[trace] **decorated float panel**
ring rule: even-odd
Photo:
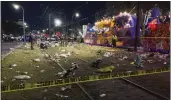
[[[116,44],[117,47],[133,47],[135,42],[136,25],[136,21],[137,17],[138,16],[130,14],[126,12],[122,12],[124,13],[121,13],[116,16],[105,18],[102,19],[96,22],[95,23],[94,25],[90,24],[88,24],[88,26],[87,33],[84,39],[85,43],[97,45],[110,46],[112,45],[112,36],[115,35],[117,36],[117,40],[118,40]],[[140,46],[144,48],[144,50],[156,51],[160,51],[164,52],[169,53],[170,49],[170,23],[170,19],[169,15],[164,16],[160,16],[160,12],[159,8],[155,7],[145,15],[145,18],[144,23],[145,27],[142,32],[142,26],[138,33],[138,37],[141,38],[138,40],[138,44],[139,48]]]

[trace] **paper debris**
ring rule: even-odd
[[[19,76],[14,76],[15,79],[22,79],[20,80],[25,79],[30,79],[31,77],[27,75],[17,75]]]
[[[1,80],[1,84],[2,83],[5,81]]]
[[[64,87],[62,87],[61,90],[64,91],[67,89]]]
[[[15,67],[18,65],[16,64],[11,65],[14,67]]]
[[[165,64],[167,64],[167,62],[162,63]]]
[[[109,57],[113,55],[113,53],[107,52],[104,54],[104,57]]]
[[[106,96],[106,94],[101,94],[100,97],[102,97]]]
[[[62,87],[61,90],[64,91],[67,89],[71,89],[71,85],[67,85],[69,86]]]
[[[35,59],[32,61],[39,62],[40,62],[40,59],[38,58],[36,59]]]
[[[62,72],[58,72],[58,75],[62,75],[64,73]]]
[[[131,73],[133,71],[127,71],[127,73]]]
[[[61,50],[61,52],[65,52],[65,50]]]
[[[43,92],[47,92],[49,90],[46,89],[44,90],[43,91]]]
[[[39,66],[36,66],[36,68],[39,68]]]
[[[49,58],[49,55],[48,54],[44,54],[44,55],[45,58]]]
[[[153,63],[153,60],[148,60],[147,59],[148,63]]]
[[[129,63],[133,65],[134,63],[135,62],[131,62]]]
[[[55,43],[55,46],[59,46],[59,43]]]
[[[64,98],[68,98],[70,96],[63,96]]]
[[[33,74],[30,74],[30,76],[33,76]]]
[[[15,48],[10,48],[10,50],[13,50]]]
[[[56,45],[52,45],[50,46],[54,48],[55,46]]]
[[[28,74],[28,72],[24,72],[24,74]]]
[[[17,79],[13,79],[10,81],[15,81]]]
[[[42,73],[46,70],[40,70],[41,74]]]

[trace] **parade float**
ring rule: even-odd
[[[88,28],[87,33],[85,37],[85,43],[92,44],[100,45],[111,46],[112,44],[112,36],[115,35],[117,36],[118,40],[116,43],[116,45],[117,47],[126,46],[130,45],[129,46],[133,45],[133,41],[130,40],[133,39],[135,34],[136,16],[134,15],[130,15],[129,13],[125,12],[124,13],[120,13],[119,15],[107,18],[104,18],[99,21],[95,22],[95,25],[93,26],[89,24],[88,23]]]
[[[160,9],[157,7],[155,7],[155,9],[154,7],[150,13],[149,11],[150,17],[145,20],[147,20],[145,32],[143,42],[143,46],[145,49],[155,52],[153,51],[158,51],[164,53],[169,53],[170,49],[170,23],[170,19],[169,15],[161,16],[160,15]]]
[[[115,35],[117,36],[117,41],[116,46],[119,47],[133,47],[135,42],[136,27],[136,23],[137,17],[135,14],[130,14],[126,12],[122,12],[116,16],[105,18],[102,19],[96,22],[95,21],[94,27],[92,24],[88,24],[87,32],[84,39],[84,42],[88,44],[98,45],[107,46],[111,46],[112,44],[112,36]],[[170,49],[170,25],[168,21],[170,21],[170,17],[164,17],[163,15],[161,16],[160,10],[158,7],[154,7],[151,11],[144,15],[146,19],[142,20],[146,23],[140,22],[140,26],[138,34],[137,34],[139,38],[137,42],[138,47],[141,47],[148,51],[160,51],[164,52],[169,53]],[[163,19],[159,18],[162,17],[163,17]],[[143,25],[145,26],[143,29]],[[165,15],[168,16],[170,15]]]

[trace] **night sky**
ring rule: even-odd
[[[75,20],[78,20],[89,17],[88,18],[87,20],[82,21],[82,24],[93,23],[94,23],[94,16],[91,15],[93,15],[98,11],[106,8],[106,2],[102,1],[86,1],[88,2],[82,1],[24,1],[16,2],[2,1],[1,4],[2,17],[1,15],[2,21],[4,20],[17,21],[18,19],[22,19],[22,10],[18,10],[18,11],[13,8],[12,5],[14,3],[21,5],[25,10],[25,20],[28,24],[30,29],[35,30],[46,28],[48,28],[48,14],[51,13],[53,14],[53,18],[58,17],[59,14],[55,12],[57,12],[60,11],[65,13],[67,21],[71,21],[72,17],[72,14],[74,14],[74,8],[75,10],[77,7],[77,11],[76,9],[75,12],[79,12],[81,16],[77,19]],[[170,9],[169,7],[170,2],[160,2],[156,1],[158,2],[142,2],[140,3],[142,8],[153,8],[150,6],[156,4],[154,3],[160,4],[160,6],[164,9]],[[63,17],[59,17],[63,19],[64,21],[64,15],[60,15]]]
[[[105,2],[93,2],[75,1],[70,2],[66,1],[59,1],[61,2],[55,1],[37,1],[21,2],[10,2],[4,1],[6,2],[1,2],[2,20],[6,20],[17,21],[18,19],[22,19],[22,10],[16,11],[12,6],[13,3],[19,4],[20,5],[24,8],[25,12],[25,21],[27,22],[31,29],[40,29],[48,27],[48,15],[49,13],[53,13],[54,15],[58,15],[54,12],[60,10],[65,13],[67,18],[66,19],[71,21],[72,17],[72,15],[74,12],[79,12],[81,16],[80,17],[78,20],[89,17],[88,18],[87,23],[90,22],[91,24],[94,20],[94,17],[91,15],[94,15],[98,10],[106,8],[105,7]],[[78,8],[75,11],[74,9]]]

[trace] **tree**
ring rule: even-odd
[[[18,36],[23,34],[22,27],[18,25],[14,22],[10,21],[2,21],[2,29],[4,30],[4,34],[8,34],[6,35],[13,34],[14,36]]]

